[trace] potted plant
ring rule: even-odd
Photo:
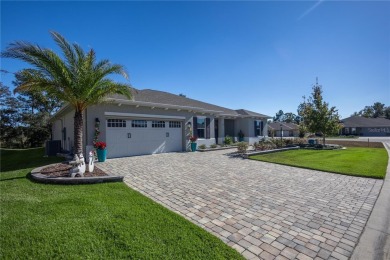
[[[195,152],[197,148],[197,144],[196,142],[198,138],[196,137],[198,136],[192,136],[190,137],[191,145],[191,151],[194,152]]]
[[[104,162],[106,160],[107,152],[106,148],[106,144],[107,143],[99,141],[101,142],[96,142],[94,146],[96,148],[98,160],[100,162]]]
[[[239,140],[239,142],[243,142],[244,140],[244,133],[240,130],[238,134]]]

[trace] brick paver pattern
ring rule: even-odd
[[[348,176],[291,167],[244,159],[231,156],[232,150],[185,153],[172,153],[113,159],[108,160],[98,166],[112,174],[124,175],[127,185],[159,203],[183,216],[197,225],[212,233],[241,253],[246,259],[346,259],[350,257],[368,219],[381,188],[383,181],[374,179]]]

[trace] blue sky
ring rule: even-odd
[[[272,116],[279,110],[295,113],[303,95],[309,96],[316,76],[323,87],[325,101],[338,108],[340,116],[345,117],[377,101],[390,105],[390,18],[390,1],[288,1],[230,2],[131,2],[127,1],[113,2],[88,1],[52,2],[35,2],[1,1],[1,51],[14,40],[24,40],[57,50],[49,34],[49,29],[59,32],[71,42],[77,42],[85,49],[94,48],[99,58],[106,58],[125,66],[130,76],[130,82],[135,88],[161,90],[177,94],[182,93],[188,97],[235,109],[244,108]],[[14,72],[26,67],[24,63],[8,59],[1,59],[1,69]],[[12,88],[13,74],[1,74],[1,81]]]

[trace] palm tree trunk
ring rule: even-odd
[[[82,154],[83,150],[82,144],[83,134],[83,112],[81,111],[77,111],[76,109],[74,119],[74,153],[78,155]]]

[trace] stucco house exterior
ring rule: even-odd
[[[352,116],[341,120],[342,128],[340,132],[341,135],[347,135],[368,136],[390,136],[390,120],[385,118],[369,118],[358,116]]]
[[[273,122],[268,124],[268,136],[271,137],[298,137],[299,135],[299,125],[293,123],[277,122]]]
[[[270,117],[262,114],[242,109],[236,110],[230,109],[188,98],[182,95],[177,95],[161,91],[147,89],[143,90],[132,89],[133,96],[131,100],[119,95],[107,98],[108,103],[88,107],[84,113],[84,129],[83,142],[84,152],[89,152],[93,143],[96,122],[100,121],[100,129],[99,141],[107,142],[108,158],[123,157],[128,156],[169,152],[185,151],[189,149],[189,139],[191,135],[198,136],[198,145],[203,144],[209,146],[213,144],[222,144],[226,134],[237,140],[240,130],[244,135],[244,141],[251,143],[258,141],[268,133],[267,121]],[[61,146],[63,150],[73,151],[74,129],[73,123],[74,111],[70,106],[64,106],[52,117],[52,140],[61,140]]]

